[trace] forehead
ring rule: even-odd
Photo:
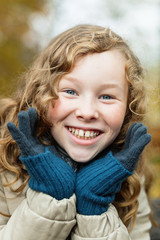
[[[77,67],[83,64],[84,61],[85,63],[85,64],[89,61],[93,63],[99,65],[97,64],[102,64],[102,62],[106,64],[106,65],[110,63],[112,61],[115,65],[117,62],[119,66],[120,62],[123,64],[126,63],[127,60],[124,53],[121,51],[117,49],[112,49],[103,52],[97,53],[89,53],[85,55],[76,57],[73,65],[72,70],[76,67]]]
[[[98,53],[88,54],[77,59],[74,64],[72,70],[66,75],[71,75],[78,74],[80,75],[87,74],[87,72],[98,75],[105,74],[109,75],[120,74],[125,73],[126,61],[127,61],[125,57],[120,51],[116,50],[111,50],[100,53]]]
[[[86,88],[90,88],[90,84],[96,87],[108,85],[112,86],[119,85],[122,87],[126,84],[126,74],[125,70],[126,60],[124,56],[118,51],[113,50],[111,51],[107,51],[100,53],[89,54],[78,59],[77,60],[74,65],[73,69],[69,73],[62,77],[62,78],[60,82],[66,82],[66,81],[74,84],[75,83],[81,86],[81,84],[85,85]]]

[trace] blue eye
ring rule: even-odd
[[[65,90],[66,93],[72,95],[76,95],[75,91],[73,90]]]
[[[112,99],[112,97],[108,95],[104,95],[100,97],[100,99],[109,100],[107,99]]]

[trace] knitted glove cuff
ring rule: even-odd
[[[113,202],[115,197],[115,194],[120,191],[121,183],[129,176],[133,174],[122,166],[120,162],[113,156],[110,151],[105,158],[96,160],[92,162],[78,172],[77,179],[76,187],[77,205],[77,209],[80,214],[87,215],[98,215],[106,211],[107,211],[109,204]]]
[[[30,188],[36,191],[45,193],[50,195],[58,200],[60,200],[64,198],[69,198],[72,196],[75,189],[75,174],[72,168],[64,161],[60,158],[59,158],[49,151],[48,150],[44,153],[41,153],[41,154],[24,158],[24,157],[20,156],[20,159],[26,167],[30,176],[29,183]]]

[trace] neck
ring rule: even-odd
[[[76,172],[79,170],[80,164],[73,160],[63,148],[54,140],[55,154],[62,159],[68,164],[72,167],[72,169]]]

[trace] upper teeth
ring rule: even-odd
[[[99,135],[100,132],[99,131],[95,131],[91,130],[93,131],[88,130],[76,129],[72,127],[73,128],[69,127],[69,131],[74,135],[78,137],[85,138],[85,139],[89,138],[93,138]]]

